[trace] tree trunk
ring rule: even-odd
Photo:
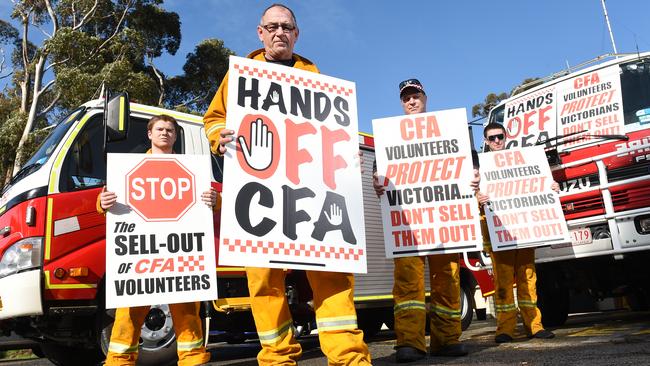
[[[150,66],[153,70],[154,73],[158,80],[159,96],[158,103],[158,107],[163,107],[163,103],[165,95],[164,83],[164,79],[157,68],[156,67],[153,62],[153,57],[150,55],[148,55],[147,58],[149,62]]]
[[[22,166],[23,154],[23,148],[28,138],[34,124],[35,118],[37,113],[37,109],[41,94],[41,89],[40,91],[43,75],[43,69],[47,56],[43,53],[35,66],[34,78],[33,95],[27,121],[24,128],[23,132],[16,149],[16,157],[14,161],[12,175],[14,175],[19,171]]]
[[[28,41],[27,39],[28,35],[29,17],[25,15],[22,19],[23,29],[23,36],[21,44],[22,46],[22,50],[23,72],[24,72],[23,79],[20,84],[21,92],[21,99],[20,112],[26,114],[29,98],[29,88],[31,80],[31,75],[29,71],[28,48]]]
[[[5,173],[5,177],[3,177],[4,181],[3,187],[7,185],[10,181],[12,177],[12,173],[11,170],[7,169]]]

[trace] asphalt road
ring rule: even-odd
[[[549,340],[530,340],[521,335],[512,343],[498,345],[493,341],[495,325],[494,320],[474,321],[468,330],[463,333],[462,339],[470,352],[468,356],[460,358],[450,358],[432,357],[412,365],[442,364],[447,365],[594,365],[650,365],[650,312],[634,312],[619,311],[615,312],[571,315],[565,326],[552,330],[556,333],[556,338]],[[208,365],[222,365],[241,366],[256,365],[255,357],[260,347],[254,343],[239,345],[216,344],[209,347],[213,359]],[[374,365],[394,365],[394,333],[387,330],[369,340],[369,345]],[[311,335],[301,340],[304,352],[300,365],[326,365],[327,361],[318,346],[317,335]],[[48,360],[25,360],[23,361],[0,361],[0,366],[52,366]]]

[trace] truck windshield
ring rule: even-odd
[[[627,131],[642,128],[646,128],[650,126],[650,59],[647,58],[621,65],[621,82],[623,101],[624,119]]]
[[[78,118],[83,115],[84,107],[80,107],[68,115],[55,125],[53,129],[34,154],[13,177],[10,182],[5,188],[6,189],[20,180],[38,170],[50,157],[66,133]]]

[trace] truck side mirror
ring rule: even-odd
[[[105,102],[104,113],[105,141],[106,144],[112,142],[124,140],[127,138],[127,134],[129,123],[130,111],[128,94],[125,91],[112,97]]]

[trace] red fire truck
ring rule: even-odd
[[[105,152],[145,152],[149,146],[145,125],[151,116],[164,113],[175,116],[181,127],[174,150],[182,153],[211,154],[200,117],[128,102],[123,94],[106,103],[102,99],[88,102],[57,123],[39,149],[3,190],[0,207],[0,329],[40,341],[42,353],[56,364],[90,364],[102,358],[109,342],[114,312],[104,307],[105,241],[105,218],[96,212],[96,198],[106,179]],[[369,135],[360,135],[359,141],[364,153],[365,174],[363,180],[368,260],[368,274],[356,275],[355,294],[359,325],[368,336],[378,332],[383,324],[392,327],[392,283],[393,261],[385,258],[379,204],[372,188],[373,141]],[[256,337],[250,306],[244,269],[217,266],[219,299],[203,305],[202,315],[208,318],[210,341],[240,342]],[[139,365],[164,365],[176,359],[175,337],[167,305],[155,305],[149,313],[142,330]],[[308,334],[315,326],[310,289],[303,271],[291,271],[287,277],[286,290],[298,334]],[[474,272],[463,266],[461,275],[463,316],[463,327],[469,326],[475,308],[480,316],[485,314],[485,297],[493,291],[492,279],[486,270]],[[220,190],[221,162],[213,156],[213,186]],[[468,259],[471,267],[479,265],[480,257]],[[215,215],[215,232],[218,236],[219,215]]]
[[[572,238],[572,243],[541,248],[536,251],[539,303],[545,325],[558,325],[564,323],[568,313],[610,308],[617,302],[633,309],[647,309],[650,299],[650,272],[646,269],[650,257],[650,54],[606,55],[527,85],[490,111],[488,122],[502,123],[507,130],[509,145],[519,146],[545,145],[555,180],[561,184],[561,201]]]

